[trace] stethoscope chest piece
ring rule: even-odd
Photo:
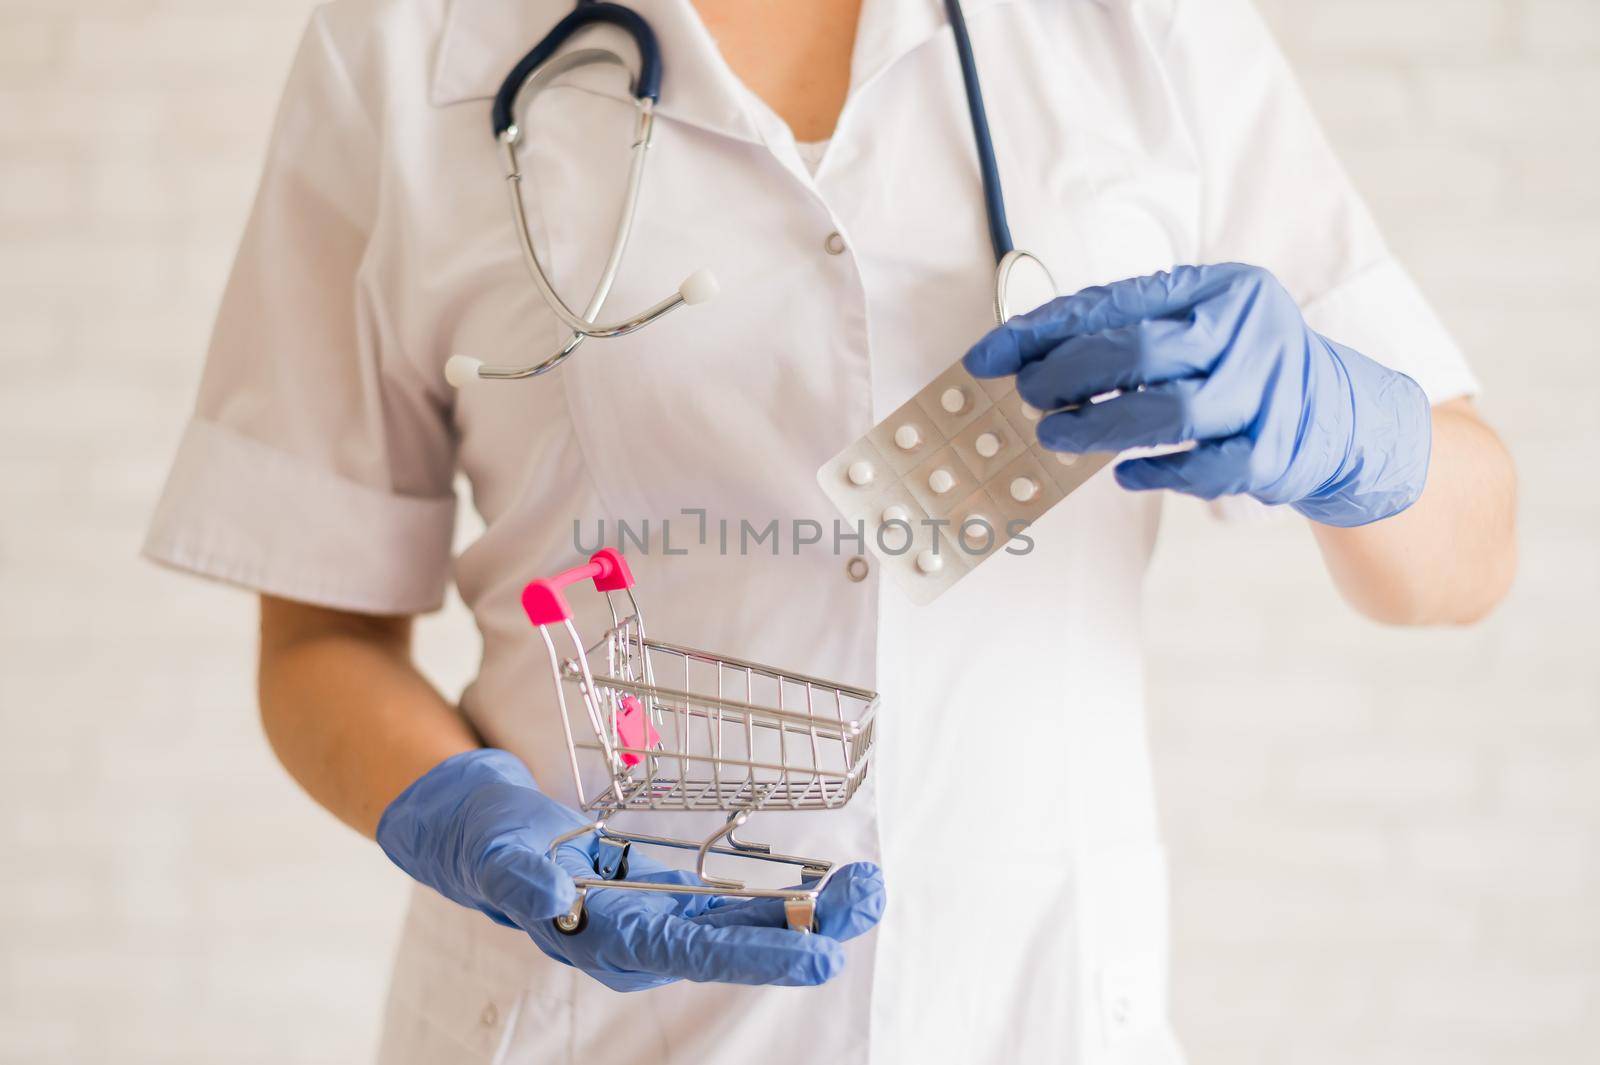
[[[1040,259],[1028,252],[1014,249],[1004,253],[996,268],[994,312],[997,324],[1003,324],[1011,318],[1035,309],[1056,298],[1059,293],[1052,275]]]

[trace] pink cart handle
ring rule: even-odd
[[[604,592],[624,590],[633,587],[634,581],[623,555],[614,548],[602,548],[594,553],[587,564],[566,570],[551,577],[532,581],[524,588],[521,599],[525,612],[534,625],[543,626],[567,621],[572,617],[571,610],[562,594],[562,589],[577,582],[592,579],[597,590]]]

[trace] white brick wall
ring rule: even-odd
[[[1467,349],[1487,388],[1482,403],[1520,460],[1523,569],[1511,600],[1486,626],[1467,632],[1388,632],[1353,619],[1319,576],[1311,539],[1292,523],[1245,529],[1218,527],[1193,507],[1176,505],[1150,585],[1153,726],[1161,791],[1176,862],[1176,1015],[1195,1065],[1318,1065],[1335,1062],[1586,1065],[1600,1060],[1600,684],[1593,606],[1600,594],[1600,514],[1588,461],[1600,448],[1600,417],[1585,408],[1600,382],[1600,346],[1588,321],[1600,275],[1600,4],[1592,0],[1272,0],[1263,4],[1335,141],[1396,245]],[[1267,617],[1243,636],[1204,623],[1208,601],[1226,596],[1230,613]]]
[[[1522,463],[1524,568],[1514,597],[1489,625],[1469,632],[1386,632],[1352,618],[1326,585],[1307,534],[1292,523],[1224,528],[1177,504],[1149,586],[1153,733],[1176,866],[1176,1014],[1196,1065],[1506,1065],[1600,1062],[1600,671],[1592,606],[1600,597],[1599,513],[1589,461],[1600,448],[1600,356],[1589,312],[1600,278],[1600,0],[1266,0],[1264,4],[1338,145],[1402,253],[1468,348],[1488,388],[1484,404]],[[275,768],[251,712],[251,617],[243,596],[171,578],[130,560],[186,410],[224,266],[243,219],[272,105],[308,3],[256,0],[0,0],[0,804],[0,1062],[353,1062],[368,1054],[402,892],[386,861],[314,808]],[[473,659],[455,615],[425,625],[424,657],[447,687]]]

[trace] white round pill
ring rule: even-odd
[[[992,458],[999,453],[1001,445],[1000,439],[995,433],[985,432],[976,439],[974,446],[978,455],[984,458]]]
[[[947,412],[953,414],[961,412],[966,406],[966,395],[961,389],[953,387],[947,389],[942,393],[940,402],[943,409]]]
[[[930,489],[937,494],[944,494],[950,491],[956,485],[956,478],[948,469],[940,468],[935,470],[929,475],[928,482]]]
[[[850,464],[847,470],[847,477],[853,485],[860,487],[870,484],[875,478],[875,470],[872,464],[865,460],[859,460]]]
[[[909,524],[911,519],[911,513],[907,507],[902,504],[892,504],[884,509],[881,516],[881,523],[886,524],[893,522],[900,522]]]
[[[916,426],[911,424],[901,425],[895,432],[893,438],[896,445],[901,449],[907,451],[915,449],[921,442],[921,436]]]
[[[944,564],[943,558],[931,550],[924,550],[917,555],[915,561],[916,568],[922,573],[930,575],[940,572]]]
[[[1021,412],[1024,418],[1030,421],[1039,421],[1045,412],[1028,404],[1024,401],[1021,405]]]
[[[1029,502],[1038,494],[1038,486],[1035,481],[1027,477],[1018,477],[1011,482],[1010,493],[1013,499],[1019,502]]]
[[[971,553],[986,551],[994,545],[996,537],[996,526],[983,514],[975,512],[969,515],[958,527],[958,536],[963,547]]]
[[[1080,456],[1074,453],[1058,452],[1056,455],[1056,461],[1063,466],[1072,466],[1077,462]]]

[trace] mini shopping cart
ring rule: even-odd
[[[588,891],[601,888],[782,899],[789,927],[807,932],[813,928],[816,899],[834,865],[827,860],[775,853],[769,846],[745,841],[736,834],[754,812],[772,810],[825,810],[845,806],[867,775],[878,698],[875,692],[648,638],[626,559],[613,548],[593,554],[587,564],[526,585],[521,603],[548,650],[562,726],[581,809],[596,820],[554,840],[550,850],[593,831],[602,844],[597,878],[576,878],[577,898],[572,911],[555,919],[558,929],[575,934],[585,925],[584,898]],[[626,811],[720,812],[726,817],[714,833],[700,841],[617,830],[608,821]],[[634,844],[696,851],[699,885],[665,884],[627,879],[627,849]],[[709,872],[706,865],[714,854],[798,867],[800,887],[758,888]],[[562,589],[587,579],[606,596],[612,625],[595,644],[583,644]],[[592,796],[585,791],[585,766],[595,780],[597,763],[607,782]],[[557,628],[563,628],[574,652],[564,659],[558,650]]]

